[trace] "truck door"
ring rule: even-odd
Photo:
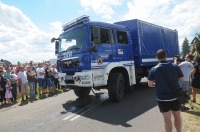
[[[96,26],[92,26],[90,32],[91,30],[91,44],[93,47],[93,52],[91,52],[91,58],[92,66],[91,64],[92,69],[103,69],[109,62],[113,62],[113,49],[114,43],[113,30],[109,28],[105,27]]]
[[[132,47],[131,46],[129,41],[128,43],[128,36],[126,31],[118,31],[120,30],[116,31],[116,37],[117,41],[116,39],[117,43],[117,49],[115,51],[117,52],[118,58],[117,56],[118,61],[127,61],[131,60],[132,57],[131,52]]]

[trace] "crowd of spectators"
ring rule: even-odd
[[[26,100],[35,100],[37,96],[41,96],[43,94],[49,93],[53,93],[56,89],[60,89],[59,83],[58,80],[58,73],[56,65],[51,65],[48,63],[42,64],[44,63],[39,63],[38,66],[34,67],[31,61],[29,64],[25,65],[15,65],[17,66],[10,64],[9,66],[1,65],[0,66],[0,105],[3,106],[6,104],[13,104],[13,102],[17,102],[17,98],[18,100],[20,97],[22,102]]]
[[[183,89],[184,89],[189,92],[190,95],[191,91],[190,93],[190,88],[192,88],[192,102],[196,103],[196,96],[197,92],[200,88],[200,59],[200,55],[193,55],[190,53],[188,53],[183,60],[180,56],[175,57],[174,59],[174,63],[175,63],[180,67],[182,72],[184,75],[184,81],[180,82],[179,86],[180,85],[181,85]],[[185,107],[181,107],[185,110],[187,110],[189,109]]]

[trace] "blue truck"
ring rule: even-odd
[[[68,88],[73,89],[75,94],[80,98],[88,96],[91,90],[96,89],[94,90],[107,89],[108,91],[109,99],[117,102],[121,100],[126,92],[132,92],[135,84],[140,83],[142,77],[147,77],[149,69],[157,65],[156,53],[158,49],[164,49],[168,56],[168,60],[172,61],[174,56],[178,55],[179,53],[178,35],[177,31],[136,19],[117,22],[113,24],[101,22],[90,21],[89,16],[82,16],[64,25],[63,26],[63,31],[58,38],[51,38],[51,43],[55,42],[55,53],[57,56],[57,63],[59,74],[59,81],[60,85],[70,87]]]

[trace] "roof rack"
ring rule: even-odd
[[[90,21],[89,16],[84,15],[75,19],[70,22],[69,22],[66,24],[62,26],[64,31],[70,28],[71,27],[72,27],[78,24],[83,23]]]

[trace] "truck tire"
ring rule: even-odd
[[[112,73],[109,78],[108,80],[108,84],[107,86],[108,90],[109,98],[111,101],[118,102],[123,98],[124,94],[124,79],[122,74],[120,73]]]
[[[74,90],[75,95],[79,97],[80,98],[86,97],[89,96],[90,90],[92,89],[76,89],[78,90]]]

